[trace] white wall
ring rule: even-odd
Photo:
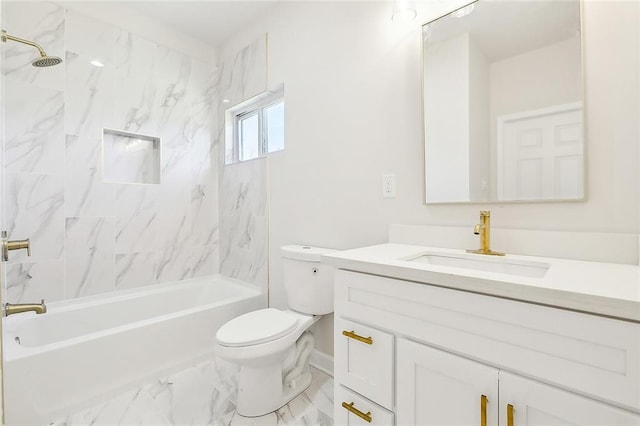
[[[499,167],[497,163],[497,118],[505,115],[583,101],[583,82],[580,56],[581,50],[580,39],[576,37],[495,62],[490,65],[490,111],[491,171],[491,195],[493,199],[498,199],[497,171]]]
[[[580,54],[581,50],[579,38],[572,38],[541,48],[491,63],[490,72],[492,123],[497,116],[538,109],[559,104],[576,102],[582,100],[582,79]],[[517,97],[512,95],[518,93]]]
[[[279,247],[291,242],[343,249],[386,242],[389,223],[469,226],[469,233],[480,209],[491,208],[493,226],[500,228],[637,233],[639,224],[638,195],[638,118],[640,107],[638,101],[638,35],[640,2],[603,2],[587,0],[584,5],[584,46],[587,140],[588,201],[575,203],[441,205],[425,206],[422,155],[420,24],[399,27],[390,20],[390,3],[285,3],[222,49],[241,46],[266,30],[269,34],[269,85],[285,82],[286,120],[286,150],[270,159],[269,171],[270,201],[270,287],[272,306],[286,306]],[[397,199],[383,199],[380,194],[382,173],[396,173],[398,186]],[[436,2],[421,14],[423,23],[455,6],[453,2]],[[322,341],[319,348],[331,353],[331,341]]]
[[[470,38],[469,49],[470,80],[469,87],[469,187],[469,201],[484,201],[489,199],[490,175],[490,112],[489,107],[490,89],[489,78],[490,80],[489,62],[479,47]]]
[[[424,129],[425,137],[429,142],[425,151],[427,199],[447,202],[470,199],[470,180],[471,104],[470,87],[472,82],[470,77],[471,63],[471,42],[469,34],[465,33],[441,42],[429,49],[425,49],[424,84],[424,110],[425,118]],[[440,182],[447,182],[446,186]]]

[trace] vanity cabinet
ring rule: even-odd
[[[640,324],[480,294],[361,273],[338,270],[335,281],[335,340],[336,424],[360,424],[342,423],[340,419],[357,417],[342,404],[358,406],[345,391],[362,398],[360,404],[379,408],[398,425],[440,425],[444,424],[510,426],[579,424],[583,425],[640,425]],[[379,424],[374,416],[371,424]]]

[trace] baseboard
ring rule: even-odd
[[[310,365],[325,373],[332,377],[334,376],[334,357],[314,349],[311,355],[310,361]]]

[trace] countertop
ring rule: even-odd
[[[539,278],[416,262],[405,260],[426,253],[435,253],[439,255],[468,256],[464,250],[460,250],[389,243],[327,254],[322,256],[322,262],[340,269],[366,273],[483,294],[613,317],[629,321],[640,322],[640,266],[516,255],[508,254],[500,259],[517,262],[537,262],[548,264],[549,268],[544,276]],[[482,258],[486,255],[473,255]]]

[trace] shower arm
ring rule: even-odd
[[[6,39],[14,41],[34,47],[38,50],[42,58],[47,56],[42,47],[36,43],[31,41],[27,40],[7,34],[5,30],[2,30],[0,34],[0,39],[2,42],[6,42],[8,40]]]

